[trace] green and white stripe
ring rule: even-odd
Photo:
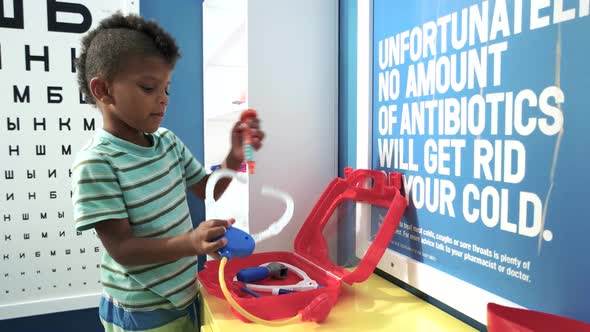
[[[141,147],[120,139],[100,129],[96,136],[77,156],[72,169],[72,178],[75,227],[79,230],[91,229],[98,223],[106,220],[128,218],[134,237],[169,237],[188,232],[192,227],[186,196],[187,188],[205,177],[205,171],[181,141],[169,130],[162,128],[150,136],[153,142],[153,147]],[[148,310],[184,307],[193,301],[197,294],[196,273],[196,257],[187,257],[171,263],[130,267],[119,264],[105,252],[101,267],[101,279],[106,297],[127,310]]]

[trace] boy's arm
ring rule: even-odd
[[[189,187],[193,194],[202,199],[205,199],[205,191],[209,175],[207,175],[198,182]],[[231,178],[221,178],[217,183],[214,189],[214,199],[217,200],[225,191],[231,182]],[[237,171],[239,170],[242,161],[238,161],[231,157],[229,154],[221,167]]]
[[[231,226],[233,220],[210,220],[203,222],[194,230],[177,236],[164,238],[139,238],[132,236],[131,227],[127,218],[107,220],[97,223],[95,227],[97,234],[110,256],[121,265],[131,266],[172,262],[183,257],[207,254],[213,255],[227,243],[225,237],[213,242],[209,241],[224,234],[227,228]]]

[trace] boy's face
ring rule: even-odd
[[[153,133],[158,129],[163,119],[168,103],[168,90],[173,67],[161,58],[156,56],[147,57],[132,57],[123,64],[123,68],[113,79],[109,85],[110,89],[109,94],[112,98],[112,104],[108,105],[103,111],[105,126],[123,135],[138,133]]]

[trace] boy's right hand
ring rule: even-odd
[[[197,255],[201,255],[206,254],[218,259],[220,258],[217,251],[227,244],[227,240],[224,236],[214,242],[212,240],[223,235],[226,231],[236,220],[232,218],[233,219],[224,220],[214,219],[205,221],[199,224],[198,227],[189,234],[190,242]]]

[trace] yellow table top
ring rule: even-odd
[[[375,274],[366,281],[352,286],[344,285],[342,293],[337,303],[324,323],[307,322],[280,327],[280,331],[288,332],[309,330],[320,331],[426,331],[430,332],[439,331],[477,331],[475,329],[439,309]],[[251,331],[260,332],[271,330],[276,331],[276,328],[262,326],[257,324],[242,322],[232,314],[229,304],[223,300],[208,294],[206,290],[202,288],[203,313],[202,322],[202,332],[219,332],[232,331],[247,332]]]

